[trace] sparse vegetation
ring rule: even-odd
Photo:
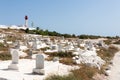
[[[11,54],[7,53],[1,53],[0,56],[0,60],[10,60],[11,58]]]
[[[73,58],[62,58],[60,59],[60,63],[62,63],[68,65],[74,65],[74,63],[72,59]]]
[[[29,28],[28,28],[24,31],[27,33],[29,33]]]
[[[106,39],[108,40],[104,40],[105,44],[110,45],[112,43],[112,39]]]
[[[62,57],[60,58],[65,57],[71,57],[75,56],[71,53],[73,52],[57,52],[59,53],[55,52],[53,53],[45,53],[48,55],[54,57]]]
[[[115,54],[118,50],[118,48],[113,46],[110,46],[108,49],[102,48],[96,53],[98,53],[98,57],[99,56],[104,60],[106,61],[106,65],[105,63],[101,68],[101,70],[100,70],[102,74],[106,75],[105,71],[108,66],[108,65],[112,64],[110,62],[113,58]]]
[[[78,37],[81,39],[96,39],[101,38],[101,36],[89,35],[79,35]]]
[[[66,76],[53,75],[46,78],[45,80],[79,80],[81,79],[76,79],[74,75],[70,74]]]
[[[53,53],[45,53],[50,56],[45,60],[49,60],[47,61],[52,60],[53,60],[54,57],[59,57],[60,58],[59,62],[60,60],[60,63],[66,64],[69,65],[73,65],[74,64],[72,58],[74,55],[73,56],[72,52],[57,52],[59,53],[55,52]]]
[[[0,47],[5,47],[3,43],[0,43]]]
[[[46,51],[47,49],[51,49],[48,47],[44,47],[46,48],[42,48],[39,50]]]
[[[113,43],[115,44],[120,44],[120,40],[118,40]]]
[[[50,57],[45,58],[45,60],[50,61],[52,61],[54,57],[48,56]]]
[[[112,59],[117,51],[118,51],[118,48],[114,47],[115,46],[110,46],[108,49],[104,48],[100,48],[100,50],[96,53],[98,53],[98,57],[99,55],[103,60],[108,61]]]
[[[73,70],[72,69],[71,74],[63,76],[55,75],[47,77],[45,80],[94,80],[93,77],[97,74],[105,74],[104,70],[105,72],[105,68],[107,65],[109,60],[110,61],[114,56],[114,55],[118,50],[119,49],[113,46],[110,46],[108,49],[102,48],[98,51],[98,55],[104,60],[107,61],[107,63],[103,66],[102,66],[100,70],[94,67],[90,67],[84,64],[82,64],[80,65],[80,69]],[[62,63],[70,65],[72,64],[72,62],[71,58],[63,58],[59,61]]]
[[[2,43],[0,43],[0,51],[8,51],[8,46],[6,46]]]
[[[70,71],[73,72],[68,75],[63,76],[55,75],[50,76],[45,79],[46,80],[93,80],[93,76],[98,72],[99,72],[99,70],[95,68],[86,66],[87,65],[81,65],[81,68],[79,69],[74,70]]]

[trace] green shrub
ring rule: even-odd
[[[82,64],[80,69],[72,70],[72,72],[77,79],[84,80],[92,80],[93,76],[98,72],[100,71],[98,69],[94,67],[90,67],[84,64]]]
[[[62,58],[60,59],[60,63],[62,63],[68,65],[74,65],[76,63],[74,63],[72,58]]]
[[[102,48],[96,53],[98,53],[98,57],[99,56],[104,60],[107,62],[102,66],[101,65],[101,70],[98,72],[101,74],[105,74],[105,70],[106,68],[110,63],[110,62],[113,58],[115,54],[118,50],[119,49],[113,46],[110,46],[108,49]]]
[[[99,71],[98,69],[94,68],[84,65],[82,65],[80,69],[73,70],[71,71],[72,73],[68,75],[63,76],[55,75],[50,76],[45,79],[46,80],[93,80],[93,76]]]
[[[0,47],[4,47],[4,44],[2,43],[0,43]]]
[[[112,41],[111,39],[106,39],[108,40],[104,40],[105,44],[109,45],[113,42]]]
[[[48,47],[44,47],[46,48],[42,48],[39,50],[46,51],[47,49],[51,49]]]
[[[120,44],[120,40],[117,41],[112,44]]]
[[[45,80],[81,80],[76,78],[75,77],[75,76],[71,74],[66,76],[53,75],[46,78]]]
[[[117,51],[118,51],[118,48],[114,47],[115,46],[110,46],[108,49],[104,48],[100,48],[100,50],[96,53],[98,53],[98,57],[99,55],[103,60],[107,61],[112,59]]]
[[[54,53],[45,53],[53,57],[72,57],[75,56],[71,53],[73,52],[57,52],[59,53],[56,52]]]
[[[11,54],[7,53],[3,53],[1,54],[0,55],[0,60],[10,60],[11,58]]]

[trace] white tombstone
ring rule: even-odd
[[[31,49],[30,48],[28,55],[28,56],[31,60],[32,58],[33,53]]]
[[[38,54],[37,56],[36,54],[36,68],[33,69],[33,73],[40,74],[40,75],[44,75],[45,74],[44,67],[44,56],[42,54]]]
[[[35,50],[37,49],[37,39],[35,39],[33,40],[32,49]]]
[[[61,44],[58,44],[58,52],[61,52],[62,51],[62,47]]]
[[[20,41],[16,41],[15,47],[16,49],[20,49]]]
[[[11,51],[12,53],[11,52],[12,58],[12,62],[8,67],[8,69],[18,70],[18,66],[19,54],[17,50]]]

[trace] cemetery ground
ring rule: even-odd
[[[108,77],[111,77],[110,69],[111,71],[116,71],[112,68],[112,70],[111,70],[111,66],[115,67],[114,66],[113,61],[112,62],[114,56],[118,51],[119,44],[118,44],[117,48],[113,43],[119,43],[118,40],[114,41],[112,41],[108,39],[105,42],[107,43],[107,47],[101,43],[100,42],[100,46],[96,45],[97,44],[94,45],[93,43],[88,41],[87,43],[82,41],[77,43],[73,43],[78,41],[69,40],[61,38],[58,40],[57,41],[58,37],[52,37],[50,38],[51,42],[47,37],[48,41],[46,42],[46,36],[45,38],[41,37],[34,35],[30,35],[14,30],[14,34],[12,30],[11,29],[11,33],[9,30],[9,34],[7,31],[5,36],[0,38],[1,42],[0,43],[0,80],[106,80],[110,78]],[[94,63],[95,61],[93,60],[92,62],[86,61],[89,57],[90,59],[94,58],[95,56],[95,60],[98,59],[104,62],[105,60],[105,63],[98,62],[98,64]],[[89,53],[88,54],[87,56],[81,54],[86,52],[90,52],[94,53],[94,47],[95,45],[97,55],[96,54],[91,56]],[[74,51],[79,53],[79,56],[72,53],[74,52]],[[85,46],[79,46],[79,44],[83,44],[83,42]],[[44,59],[41,60],[41,55],[43,55]],[[79,50],[77,52],[77,49],[81,49]],[[97,57],[98,55],[100,58],[100,59]],[[46,47],[43,48],[43,46],[46,46]],[[36,57],[40,54],[40,56]],[[31,45],[32,42],[32,47]],[[47,46],[46,45],[44,44],[47,44]],[[79,61],[78,63],[76,62]],[[49,44],[49,48],[48,46]],[[26,47],[27,45],[27,49]],[[14,54],[15,52],[15,56]],[[81,63],[80,61],[81,59]],[[97,68],[96,66],[97,64]]]
[[[101,70],[98,70],[97,68],[86,66],[88,65],[82,64],[76,66],[80,66],[80,69],[70,70],[71,74],[68,74],[68,72],[64,70],[70,69],[69,67],[65,65],[59,64],[60,66],[58,67],[61,68],[61,70],[59,69],[58,73],[59,72],[64,76],[62,76],[57,73],[57,76],[56,73],[54,73],[54,74],[47,77],[46,80],[92,80],[94,78],[96,80],[98,80],[98,78],[102,79],[101,80],[105,79],[104,80],[107,78],[104,75],[106,74],[104,70],[105,70],[106,67],[107,69],[107,65],[111,63],[109,62],[112,58],[114,56],[113,54],[118,50],[112,46],[113,47],[111,47],[107,50],[102,48],[99,53],[103,53],[99,55],[102,56],[103,59],[107,60],[108,63],[101,68]],[[1,77],[1,79],[6,77],[11,80],[13,79],[14,80],[22,80],[24,77],[24,80],[35,80],[33,79],[39,80],[39,79],[41,80],[45,77],[42,75],[36,75],[32,74],[32,70],[35,66],[34,63],[35,65],[35,60],[27,59],[20,59],[19,62],[19,71],[9,70],[8,71],[8,66],[11,62],[11,60],[6,61],[1,61],[0,66],[1,64],[0,71],[0,75],[4,77]],[[53,58],[53,56],[56,57],[60,57],[62,60],[59,61],[63,63],[69,65],[75,65],[77,64],[73,63],[71,59],[72,57],[69,55],[64,56],[65,53],[61,53],[62,54],[64,55],[60,55],[59,56],[60,52],[58,55],[52,55]],[[45,66],[50,65],[52,64],[49,64],[53,62],[50,61],[50,62],[45,61]],[[54,68],[58,68],[53,66],[53,70],[51,70],[51,74],[52,74],[54,70],[55,71]],[[63,75],[66,73],[68,75]],[[110,55],[107,53],[110,52]],[[17,76],[15,75],[19,75],[19,77]],[[5,55],[4,57],[5,59]],[[50,55],[49,57],[51,57]],[[98,75],[99,73],[99,76]],[[7,58],[8,59],[7,57],[6,60]]]
[[[72,74],[66,75],[65,76],[53,75],[47,78],[46,80],[106,80],[109,78],[107,77],[108,75],[106,72],[106,70],[109,68],[107,67],[113,63],[111,61],[115,54],[118,50],[118,48],[113,46],[110,46],[109,49],[102,48],[98,51],[98,55],[102,57],[102,60],[103,58],[106,62],[106,64],[102,66],[100,70],[94,67],[90,67],[90,66],[83,64],[78,65],[80,66],[80,68],[75,70],[71,70]],[[68,59],[64,61],[64,60],[63,58],[63,63],[69,65],[67,64],[72,65],[76,65],[72,62],[70,62],[72,61]]]

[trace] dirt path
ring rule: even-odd
[[[109,80],[120,80],[120,51],[116,53],[113,59],[113,66],[111,68],[110,73],[108,79]],[[119,46],[116,47],[120,48],[120,44]]]

